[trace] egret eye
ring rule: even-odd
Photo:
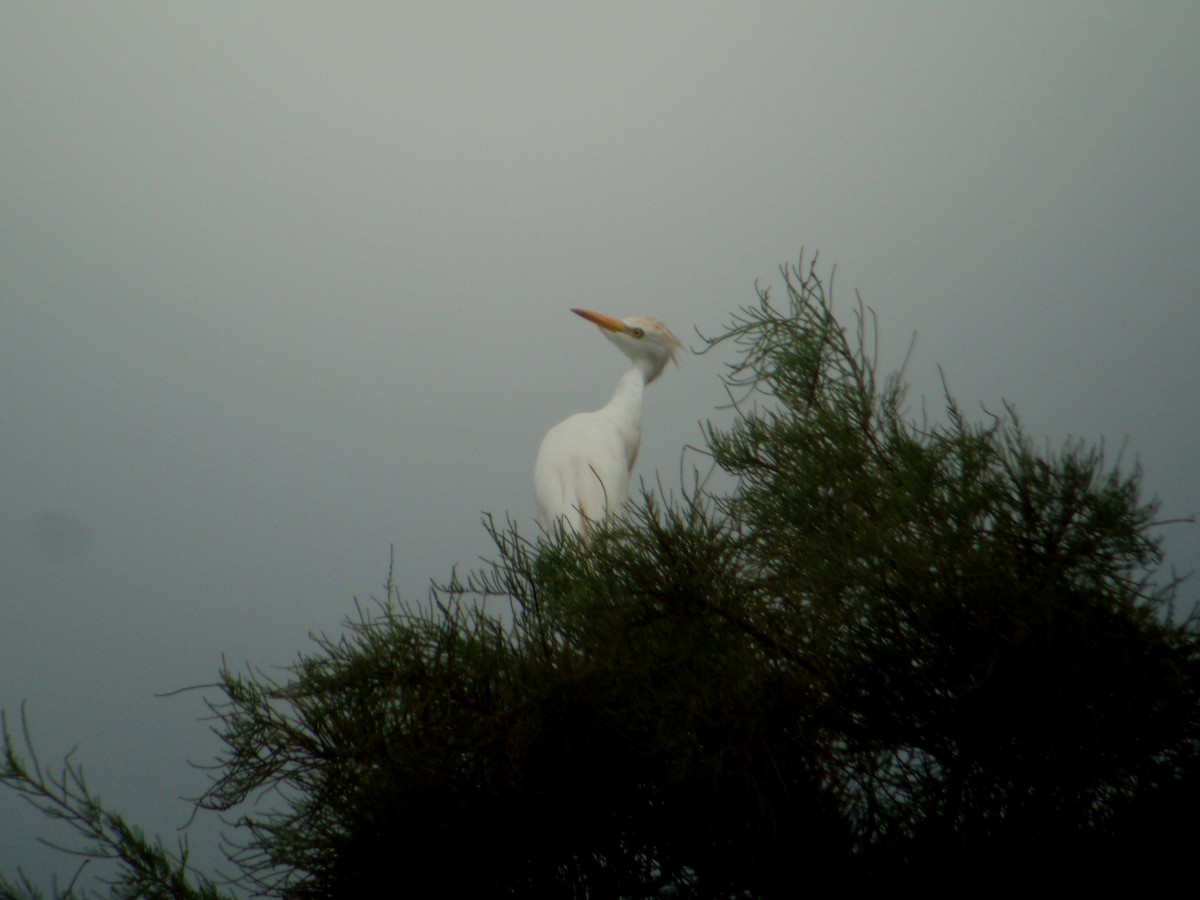
[[[635,337],[640,339],[640,338],[644,337],[644,329],[637,327],[633,327],[631,330],[631,334]]]

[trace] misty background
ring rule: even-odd
[[[565,415],[603,405],[627,361],[571,308],[659,317],[692,347],[755,298],[754,281],[780,286],[778,265],[816,249],[849,323],[856,289],[880,317],[882,369],[895,368],[918,333],[909,375],[913,416],[942,409],[939,362],[962,408],[976,420],[1010,400],[1031,435],[1053,447],[1074,435],[1144,468],[1145,495],[1161,497],[1163,519],[1200,513],[1200,5],[1190,2],[819,3],[208,4],[0,3],[0,704],[14,720],[23,701],[44,764],[73,750],[104,802],[173,844],[208,776],[197,768],[217,752],[200,692],[156,695],[213,681],[224,656],[234,668],[286,666],[382,589],[394,545],[397,585],[409,600],[491,553],[480,514],[508,515],[533,535],[532,463],[542,434]],[[718,378],[729,352],[685,357],[649,390],[639,475],[678,486],[681,451],[726,399]],[[33,840],[71,836],[0,792],[0,871],[68,875],[74,867]],[[1200,565],[1198,528],[1179,524],[1165,530],[1168,559],[1184,572]],[[219,821],[202,815],[191,830],[195,862],[212,870]]]

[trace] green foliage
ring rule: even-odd
[[[1156,583],[1160,546],[1153,529],[1154,505],[1139,502],[1138,475],[1107,468],[1102,454],[1078,442],[1040,456],[1010,414],[981,426],[969,424],[951,399],[945,426],[917,427],[902,418],[903,384],[897,377],[878,389],[864,333],[870,323],[859,307],[857,341],[849,342],[811,269],[786,272],[790,308],[779,313],[764,292],[757,307],[742,311],[728,335],[746,348],[729,381],[778,401],[739,419],[727,432],[709,427],[708,443],[719,465],[739,478],[738,490],[721,501],[794,633],[788,643],[802,643],[830,672],[828,701],[838,720],[837,777],[859,835],[879,864],[923,874],[930,869],[1047,857],[1060,867],[1085,861],[1106,871],[1141,860],[1136,854],[1106,855],[1118,847],[1173,845],[1196,832],[1188,819],[1147,815],[1155,807],[1177,806],[1173,792],[1195,792],[1198,737],[1196,619],[1175,627],[1168,616],[1176,582]]]
[[[230,853],[248,889],[278,897],[349,897],[431,881],[449,895],[765,897],[914,885],[935,893],[998,885],[1037,871],[1110,886],[1183,867],[1200,788],[1200,648],[1196,617],[1172,618],[1177,582],[1163,577],[1154,505],[1141,502],[1138,471],[1124,472],[1082,442],[1038,453],[1011,412],[972,425],[950,399],[942,424],[906,419],[903,376],[876,377],[873,321],[860,302],[848,334],[812,264],[783,270],[787,304],[776,307],[766,290],[708,345],[738,348],[726,380],[739,414],[728,428],[706,427],[713,462],[737,481],[728,495],[696,487],[667,502],[652,495],[583,542],[557,532],[531,540],[487,520],[498,551],[490,566],[435,590],[425,607],[403,603],[389,584],[384,602],[360,611],[339,639],[322,639],[282,680],[224,669],[212,708],[226,749],[202,806],[238,816]],[[217,897],[214,887],[100,806],[69,762],[60,780],[21,766],[6,732],[5,781],[94,841],[91,853],[119,861],[116,896]],[[7,896],[35,896],[31,885],[6,885]]]
[[[149,841],[140,829],[127,823],[121,816],[104,808],[100,800],[88,787],[82,768],[68,757],[57,772],[44,770],[33,749],[26,720],[22,709],[22,738],[30,760],[21,757],[9,728],[7,717],[0,713],[3,753],[0,781],[11,787],[49,818],[65,822],[86,843],[82,849],[64,851],[91,859],[110,860],[117,863],[117,875],[110,883],[110,896],[119,900],[150,898],[154,900],[217,900],[225,896],[205,877],[189,869],[187,844],[181,844],[176,852],[169,851],[158,841]],[[22,873],[15,882],[0,876],[0,900],[15,898],[40,898],[44,896]],[[81,895],[74,890],[74,879],[63,892],[53,888],[52,895],[60,900],[73,900]]]

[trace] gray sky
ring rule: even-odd
[[[580,12],[573,4],[34,4],[0,5],[0,705],[14,713],[23,699],[46,762],[74,748],[104,800],[171,841],[207,779],[187,764],[212,759],[200,694],[153,695],[212,680],[221,662],[286,665],[381,587],[394,543],[401,587],[409,598],[490,550],[480,512],[509,513],[532,530],[531,466],[542,433],[565,415],[604,403],[626,361],[569,307],[660,317],[683,339],[714,331],[804,246],[837,267],[836,288],[848,313],[856,287],[881,318],[884,364],[895,365],[919,332],[911,383],[939,409],[938,362],[965,410],[1012,401],[1034,437],[1079,436],[1139,460],[1166,517],[1200,513],[1200,54],[1198,3],[603,3]],[[677,481],[680,450],[722,401],[720,357],[686,358],[650,389],[639,473]],[[51,870],[29,831],[61,836],[3,792],[0,796],[0,869]],[[1200,565],[1197,528],[1169,530],[1167,552],[1182,570]],[[215,825],[201,820],[192,840],[207,842]]]

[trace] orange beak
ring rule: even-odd
[[[572,312],[584,318],[602,328],[609,331],[616,332],[628,332],[627,326],[619,320],[605,315],[588,310],[582,309],[572,309]]]

